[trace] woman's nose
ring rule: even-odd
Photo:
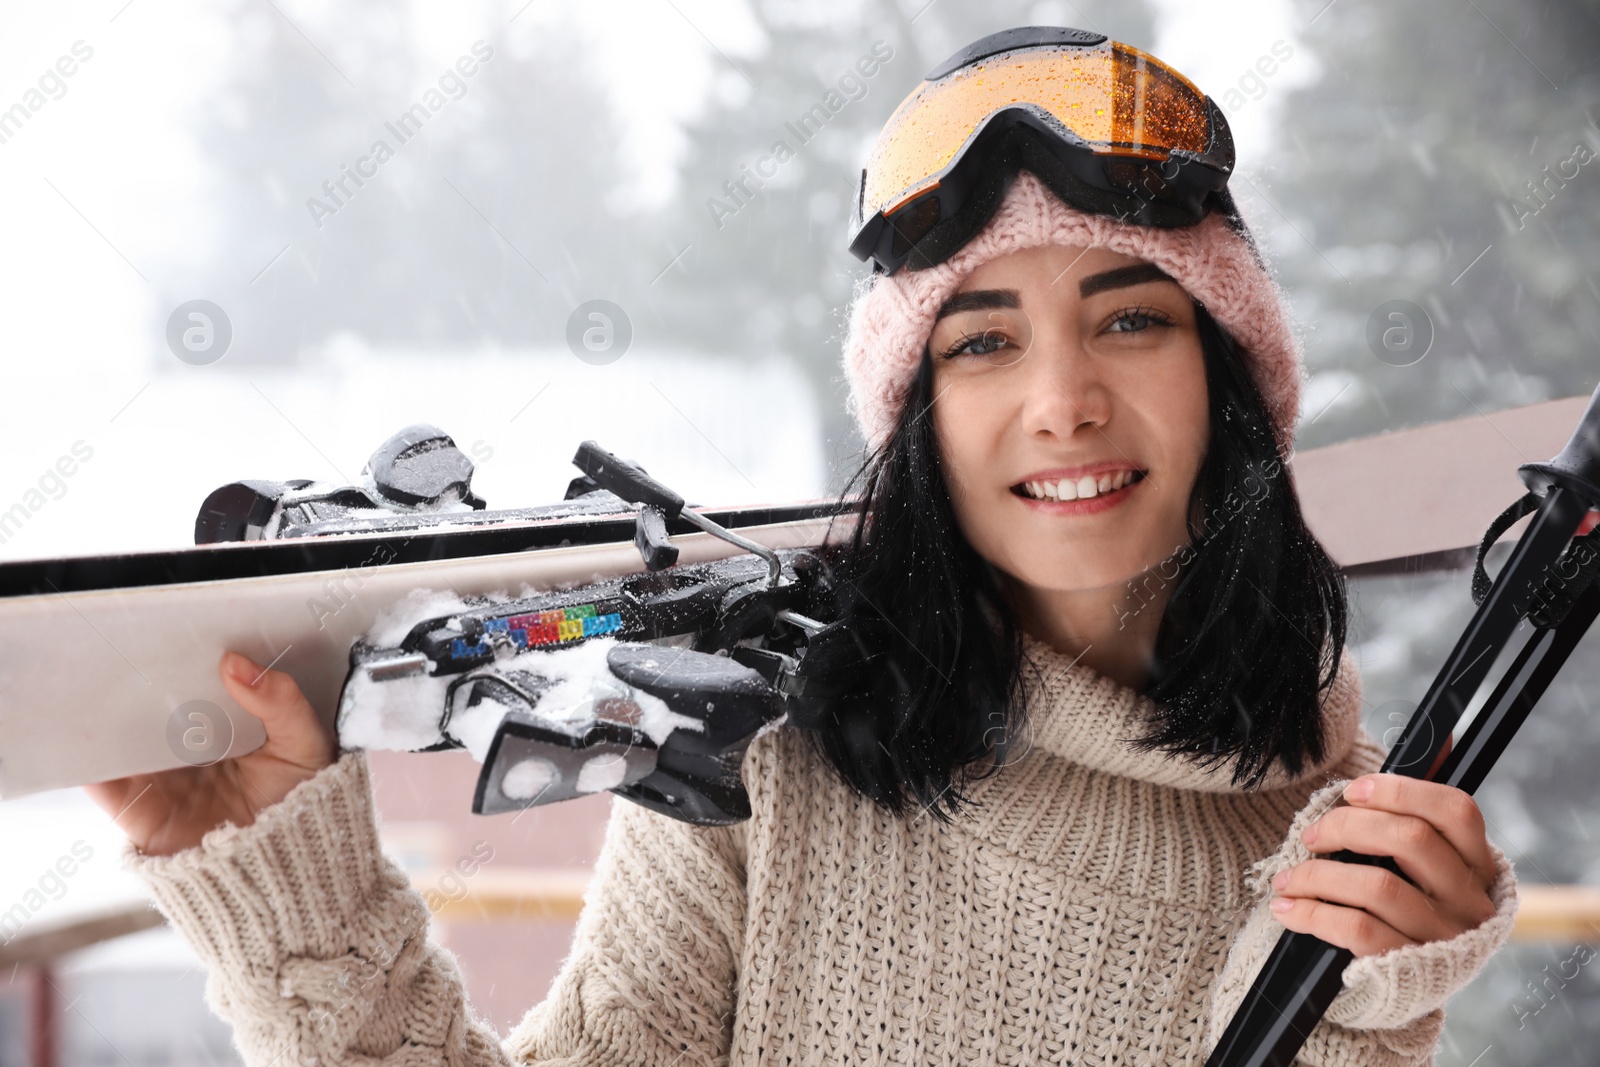
[[[1018,383],[1024,391],[1022,399],[1021,428],[1026,435],[1047,434],[1067,439],[1084,425],[1103,425],[1109,416],[1111,397],[1095,363],[1071,340],[1039,337],[1021,365],[1025,372]]]

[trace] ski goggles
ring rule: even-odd
[[[1174,69],[1146,53],[1096,33],[1063,27],[1020,27],[981,38],[935,68],[896,109],[881,132],[862,171],[850,223],[850,252],[887,275],[904,265],[915,271],[940,263],[974,236],[996,209],[1019,168],[1029,169],[1069,205],[1129,222],[1169,228],[1197,224],[1214,208],[1237,215],[1226,185],[1234,165],[1234,146],[1226,119],[1214,102]]]

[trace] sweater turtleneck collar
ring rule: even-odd
[[[1157,705],[1145,696],[1025,632],[1023,682],[1031,736],[1021,746],[1024,752],[1032,746],[1088,768],[1159,785],[1208,792],[1246,792],[1230,782],[1235,760],[1204,769],[1192,758],[1155,750],[1143,753],[1126,742],[1148,733]],[[1315,779],[1320,783],[1351,748],[1361,727],[1360,676],[1348,647],[1343,652],[1334,684],[1321,695],[1327,745],[1323,761],[1303,765],[1300,774],[1292,778],[1276,760],[1259,789],[1273,790]]]

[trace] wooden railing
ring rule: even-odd
[[[435,920],[448,923],[574,921],[581,911],[589,871],[524,869],[493,872],[484,869],[470,879],[464,894],[449,898],[438,892],[439,878],[425,873],[415,876],[414,885],[425,894]],[[62,923],[25,930],[0,947],[0,968],[47,964],[63,955],[110,939],[161,925],[165,920],[151,905],[132,903]],[[1515,942],[1600,943],[1600,886],[1519,885],[1520,904],[1511,936]]]

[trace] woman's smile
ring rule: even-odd
[[[1106,511],[1129,497],[1144,479],[1144,471],[1125,468],[1119,471],[1102,474],[1098,477],[1087,475],[1077,479],[1030,479],[1009,488],[1011,493],[1031,509],[1053,515],[1087,515]]]

